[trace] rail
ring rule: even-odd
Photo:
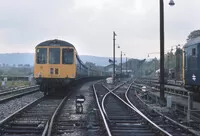
[[[54,112],[52,116],[47,122],[45,126],[45,128],[43,132],[42,136],[47,136],[45,135],[50,136],[51,136],[52,129],[54,121],[55,118],[58,113],[66,100],[70,95],[70,94],[64,97],[64,98],[60,103]]]
[[[0,122],[0,126],[3,128],[8,126],[7,123],[12,120],[16,120],[17,116],[22,114],[22,115],[25,118],[26,118],[27,115],[25,117],[23,114],[25,114],[27,113],[23,111],[25,111],[30,110],[31,114],[34,110],[36,112],[34,108],[35,108],[39,105],[38,104],[42,105],[42,103],[45,108],[47,108],[49,107],[44,105],[48,104],[44,102],[51,102],[49,106],[52,104],[53,104],[52,108],[53,107],[55,106],[55,110],[54,108],[50,109],[47,115],[42,112],[41,113],[41,118],[45,116],[44,121],[44,125],[43,129],[35,131],[32,131],[37,128],[30,128],[33,130],[26,130],[26,126],[25,129],[23,125],[21,126],[22,128],[20,129],[20,125],[19,128],[20,130],[25,131],[27,134],[27,135],[33,132],[34,133],[39,133],[36,131],[41,131],[39,132],[43,135],[41,136],[46,136],[47,133],[49,129],[47,128],[51,127],[51,125],[53,121],[52,119],[54,118],[59,110],[59,109],[62,105],[68,96],[67,96],[64,98],[60,99],[60,98],[51,99],[50,100],[48,96],[43,96],[45,97],[40,98],[25,106],[12,114],[6,118],[1,121]],[[9,128],[10,129],[8,133],[13,133],[19,133],[15,131],[15,129],[16,128]],[[38,121],[40,118],[40,113],[39,115],[37,111],[38,117]],[[35,126],[34,122],[33,124],[30,124],[34,126]],[[14,130],[14,132],[12,132],[12,129],[13,129]],[[56,101],[51,101],[54,100]],[[4,132],[6,133],[8,132]]]
[[[110,92],[109,92],[105,94],[103,98],[101,103],[102,109],[107,119],[108,119],[107,112],[106,114],[104,102],[106,97],[108,96],[108,94],[112,93]],[[123,83],[119,85],[110,91],[113,91],[117,89],[121,86],[125,84],[126,83]],[[105,87],[104,84],[103,86]]]
[[[39,87],[37,86],[30,86],[32,87],[28,87],[19,89],[6,92],[0,93],[0,103],[13,99],[21,96],[35,92],[39,90]]]
[[[95,96],[96,102],[102,117],[106,130],[106,131],[108,135],[108,136],[112,136],[111,132],[105,117],[99,102],[99,100],[96,92],[95,85],[96,84],[100,82],[99,80],[97,83],[93,84],[93,91]]]
[[[36,103],[37,102],[42,100],[43,98],[44,100],[44,97],[40,97],[42,98],[36,99],[36,100],[32,102],[27,105],[26,105],[13,113],[12,114],[8,116],[4,119],[0,121],[0,126],[4,124],[4,123],[8,121],[16,115],[20,113],[24,110],[30,107]]]
[[[148,118],[141,112],[132,104],[130,104],[126,102],[116,94],[112,92],[114,91],[112,90],[113,91],[109,90],[105,85],[104,87],[117,98],[130,108],[136,112],[147,121],[157,129],[163,134],[169,136],[173,136],[166,131],[161,128],[156,124],[153,122]],[[133,83],[131,83],[128,88],[127,90],[129,90],[132,84]]]
[[[1,92],[0,91],[0,96],[8,94],[15,92],[24,90],[29,89],[40,87],[37,85],[34,86],[22,87],[22,88],[10,90],[5,91]]]

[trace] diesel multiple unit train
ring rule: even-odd
[[[85,65],[84,64],[79,57],[75,48],[73,45],[65,41],[54,39],[56,40],[50,40],[43,42],[39,44],[35,47],[35,56],[34,73],[34,77],[36,80],[36,84],[40,85],[40,89],[45,95],[49,93],[53,89],[60,87],[63,87],[70,83],[73,80],[84,77],[93,76],[105,76],[105,72],[94,70],[90,68]]]

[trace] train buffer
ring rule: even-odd
[[[76,96],[76,113],[82,114],[83,112],[83,105],[82,104],[84,103],[85,99],[86,98],[82,95],[78,95],[80,96]]]

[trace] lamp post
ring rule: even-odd
[[[120,48],[119,44],[114,44],[117,45],[117,48]],[[122,57],[121,59],[121,64],[122,62]],[[121,52],[122,52],[122,51],[121,50]],[[122,64],[121,65],[122,67]]]
[[[126,56],[126,76],[127,74],[127,57],[125,53],[124,52],[124,56]]]
[[[117,36],[115,32],[113,32],[113,84],[115,80],[115,39],[116,41],[115,37]]]
[[[121,56],[120,54],[121,58],[121,70],[120,68],[121,72],[121,78],[122,76],[122,60],[123,52],[121,50]],[[125,57],[125,54],[124,55]]]
[[[164,101],[164,5],[163,0],[160,0],[160,99],[163,104]],[[169,5],[171,6],[175,5],[174,1],[172,0],[170,0]]]

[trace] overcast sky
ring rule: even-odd
[[[119,56],[121,50],[125,52],[128,57],[139,58],[146,58],[149,52],[159,52],[159,0],[0,0],[0,53],[21,52],[34,52],[34,47],[41,42],[51,39],[61,39],[74,44],[79,54],[83,55],[106,56],[112,56],[112,32],[115,31],[117,35],[116,40],[116,44],[120,44],[121,48],[116,50],[116,55]],[[165,8],[165,49],[169,50],[172,45],[184,44],[188,35],[192,31],[200,28],[200,0],[175,0],[176,5],[172,7],[168,6],[169,0],[164,0]],[[157,54],[153,54],[149,57],[153,57]]]

